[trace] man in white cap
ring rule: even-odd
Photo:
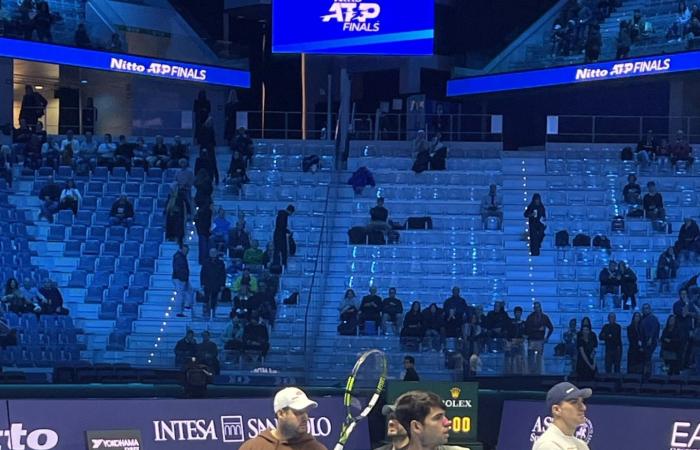
[[[547,404],[550,410],[553,420],[549,427],[533,445],[532,450],[589,450],[588,444],[575,436],[576,429],[585,422],[586,405],[583,400],[589,398],[592,394],[592,389],[579,389],[569,382],[563,382],[556,385],[549,390],[547,396]]]
[[[275,395],[273,404],[277,422],[276,428],[263,431],[258,436],[242,445],[239,450],[328,450],[325,446],[320,443],[311,435],[307,432],[308,414],[309,409],[315,408],[319,405],[314,401],[310,400],[303,391],[295,387],[288,387],[281,390]]]

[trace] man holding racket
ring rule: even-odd
[[[579,389],[569,382],[562,382],[551,388],[548,392],[546,401],[551,413],[553,421],[547,430],[534,442],[532,450],[589,450],[588,445],[582,440],[576,437],[576,429],[585,422],[586,406],[583,401],[592,395],[592,389]]]
[[[273,403],[277,422],[276,428],[263,431],[253,439],[248,441],[241,446],[239,450],[328,450],[325,446],[320,443],[307,431],[308,411],[319,406],[316,402],[309,399],[303,391],[295,387],[289,387],[281,390],[275,395]]]

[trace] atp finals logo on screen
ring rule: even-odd
[[[333,22],[342,24],[343,31],[356,32],[380,32],[380,25],[379,18],[381,11],[381,6],[377,3],[364,2],[363,0],[335,0],[329,9],[329,14],[321,16],[322,22],[326,23]]]

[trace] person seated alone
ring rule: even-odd
[[[64,210],[69,209],[73,211],[74,215],[77,215],[79,205],[82,200],[82,196],[80,192],[76,187],[74,180],[68,180],[65,186],[60,195],[59,209]]]
[[[126,196],[122,194],[113,204],[110,213],[110,224],[114,226],[120,225],[128,228],[133,223],[134,213],[133,206]]]
[[[157,135],[155,139],[155,144],[151,147],[149,156],[147,156],[146,160],[150,168],[158,167],[164,170],[167,169],[170,159],[170,151],[168,147],[164,142],[163,136]]]
[[[242,273],[234,282],[233,287],[233,291],[238,294],[241,290],[241,286],[246,286],[248,291],[252,294],[258,292],[258,282],[257,277],[251,274],[249,269],[245,268]]]
[[[632,205],[636,205],[640,204],[641,198],[641,186],[637,182],[637,178],[633,173],[628,176],[628,182],[623,189],[623,198],[625,202]]]
[[[497,187],[494,183],[489,186],[489,192],[482,199],[480,212],[484,228],[487,228],[487,222],[489,217],[498,217],[498,228],[500,229],[503,219],[503,203],[502,196],[497,191]]]
[[[692,156],[692,149],[688,143],[682,130],[678,130],[676,137],[676,141],[672,144],[670,149],[672,165],[675,167],[678,161],[686,161],[687,168],[691,166],[694,160]]]
[[[64,300],[56,282],[50,279],[46,279],[39,291],[44,298],[44,299],[41,303],[41,314],[69,315],[69,310],[64,307]]]
[[[188,145],[183,143],[180,136],[174,136],[174,143],[170,149],[169,162],[168,166],[171,168],[182,167],[182,160],[184,159],[186,163],[189,163],[189,149]],[[188,164],[184,165],[187,166]]]
[[[370,209],[370,221],[367,227],[368,234],[375,232],[380,232],[384,235],[385,239],[392,228],[388,221],[389,213],[388,209],[384,205],[384,197],[378,197],[376,201],[376,205]]]
[[[388,292],[388,297],[383,300],[381,305],[382,331],[386,336],[388,330],[388,326],[391,322],[394,333],[397,336],[402,328],[403,310],[403,306],[401,300],[396,297],[396,288],[391,287]]]
[[[364,331],[366,322],[370,321],[374,322],[377,330],[379,330],[380,322],[381,318],[382,300],[377,294],[377,288],[373,285],[370,289],[369,295],[364,296],[360,305],[360,329]]]
[[[643,205],[646,217],[651,220],[665,220],[665,213],[662,195],[656,191],[656,185],[653,181],[647,182],[648,193],[644,196]]]
[[[221,336],[225,350],[242,351],[243,349],[243,335],[245,327],[247,324],[247,311],[235,309],[231,311],[230,317],[231,319]]]
[[[243,185],[249,181],[246,171],[246,163],[239,151],[234,151],[228,171],[228,178],[226,182],[226,186],[231,186],[236,194],[239,192]]]
[[[700,230],[697,223],[691,217],[685,217],[684,222],[679,231],[677,243],[677,247],[681,250],[697,252],[698,250],[698,237],[700,237]]]
[[[359,312],[354,291],[351,289],[347,289],[344,297],[341,303],[338,307],[339,315],[339,324],[337,328],[339,335],[345,335],[356,336],[359,323]]]
[[[129,143],[124,135],[120,135],[118,138],[118,142],[117,147],[114,153],[114,160],[113,167],[123,167],[128,170],[130,170],[134,156],[134,151],[136,144]]]
[[[248,352],[256,353],[259,357],[259,360],[262,362],[266,356],[269,349],[269,335],[267,327],[260,322],[260,317],[256,314],[252,314],[249,322],[245,327],[243,337],[245,357],[250,359]]]
[[[264,253],[259,247],[259,242],[256,240],[252,240],[250,248],[246,249],[243,255],[243,263],[247,266],[253,265],[256,266],[262,266],[264,263]]]
[[[228,236],[228,243],[229,255],[231,258],[242,259],[245,252],[251,245],[249,233],[245,230],[244,225],[240,220],[236,224],[235,228],[230,229]]]
[[[47,184],[42,187],[38,196],[42,203],[39,218],[43,217],[46,218],[49,223],[53,223],[54,218],[52,217],[60,210],[60,200],[62,189],[60,185],[54,181],[52,174],[48,179]]]
[[[429,170],[431,158],[430,154],[431,152],[431,146],[426,137],[425,130],[419,130],[413,144],[413,151],[415,159],[412,169],[416,174]]]
[[[612,295],[616,304],[619,302],[618,297],[619,293],[621,276],[618,270],[618,266],[612,259],[609,263],[608,267],[602,269],[599,275],[600,290],[599,299],[601,307],[605,307],[605,295]]]
[[[111,169],[114,165],[115,159],[115,153],[117,149],[117,145],[113,142],[111,134],[107,133],[104,136],[104,142],[98,145],[97,152],[97,165],[107,167]]]
[[[653,130],[648,130],[644,138],[638,143],[637,148],[637,158],[639,162],[644,163],[648,162],[655,159],[658,146],[658,143],[655,137],[654,138]]]

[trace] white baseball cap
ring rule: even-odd
[[[317,402],[310,400],[301,389],[294,387],[288,387],[279,391],[274,398],[274,413],[285,408],[290,408],[297,411],[301,411],[310,408],[315,408],[318,406]]]

